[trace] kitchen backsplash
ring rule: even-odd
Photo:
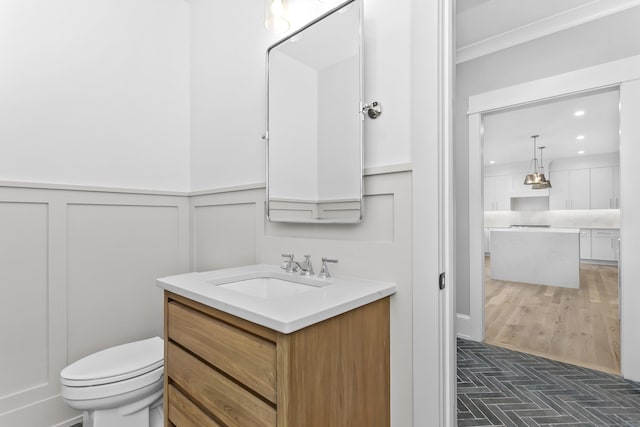
[[[507,227],[512,224],[533,225],[549,225],[553,227],[598,228],[620,228],[620,209],[594,209],[592,210],[559,210],[537,211],[488,211],[484,213],[484,227]]]

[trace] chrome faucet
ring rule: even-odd
[[[314,273],[311,260],[311,255],[304,255],[305,259],[301,264],[296,262],[296,264],[300,270],[300,274],[306,276],[310,276],[314,274]]]
[[[318,278],[330,278],[331,276],[327,264],[328,262],[333,263],[337,263],[340,261],[337,259],[330,259],[323,257],[322,259],[322,263],[321,268],[318,274]]]
[[[288,273],[293,273],[298,271],[298,266],[297,262],[294,261],[294,254],[282,254],[281,256],[284,258],[288,258],[288,260],[282,262],[281,267],[283,269]]]
[[[294,254],[282,254],[281,256],[288,259],[282,262],[281,267],[283,269],[288,273],[294,273],[299,271],[301,275],[310,276],[314,274],[313,268],[311,260],[311,255],[304,255],[305,259],[302,263],[297,262],[294,258]]]

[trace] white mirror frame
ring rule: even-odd
[[[640,342],[634,328],[636,324],[640,324],[640,312],[636,307],[640,300],[640,275],[640,264],[636,261],[640,253],[640,199],[634,186],[635,170],[640,161],[640,102],[640,55],[631,57],[505,88],[469,97],[468,119],[469,123],[469,246],[470,268],[470,315],[457,315],[457,335],[477,341],[484,341],[484,265],[482,240],[483,224],[482,175],[482,115],[494,111],[607,87],[620,87],[620,128],[621,218],[620,226],[622,235],[620,260],[621,304],[620,308],[621,326],[621,374],[628,379],[640,382]]]
[[[364,106],[364,70],[363,25],[364,19],[363,4],[363,0],[349,0],[337,6],[271,46],[266,50],[265,71],[266,76],[265,85],[265,133],[264,137],[265,143],[265,169],[266,199],[265,214],[267,222],[304,223],[309,223],[313,224],[324,223],[335,224],[346,223],[357,223],[362,221],[364,214],[364,179],[363,175],[364,169],[364,114],[362,110]],[[302,219],[275,219],[270,216],[269,175],[269,54],[272,49],[294,37],[308,28],[343,8],[352,4],[357,5],[359,13],[358,43],[359,65],[359,101],[361,121],[360,122],[360,139],[359,144],[360,148],[359,165],[360,170],[359,193],[360,198],[359,207],[359,214],[357,218],[351,219],[314,219],[310,220]]]

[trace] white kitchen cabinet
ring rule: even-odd
[[[606,261],[618,261],[618,246],[619,230],[615,229],[593,229],[591,232],[591,259]]]
[[[606,167],[590,168],[590,174],[591,209],[614,209],[619,208],[619,167]]]
[[[510,210],[512,183],[513,177],[510,175],[504,175],[500,176],[492,176],[484,178],[484,211],[497,211]]]
[[[580,259],[591,259],[591,229],[581,229],[580,234]]]
[[[552,188],[550,189],[549,210],[590,209],[590,173],[589,169],[575,169],[577,170],[559,171],[554,171],[549,175],[552,182]]]

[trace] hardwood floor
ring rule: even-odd
[[[620,374],[620,332],[618,292],[618,268],[613,266],[581,264],[580,275],[580,289],[574,289],[494,280],[490,279],[490,260],[485,257],[485,339],[486,343],[615,374]]]

